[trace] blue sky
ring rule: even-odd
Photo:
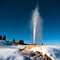
[[[6,35],[7,36],[7,40],[12,40],[14,37],[16,40],[20,40],[21,39],[28,43],[31,43],[32,41],[32,34],[30,25],[31,19],[32,10],[36,7],[37,3],[37,0],[0,0],[0,35]],[[60,44],[59,41],[60,43],[60,0],[38,0],[39,6],[39,11],[42,18],[44,22],[43,25],[43,38],[44,44],[58,44],[56,45]]]

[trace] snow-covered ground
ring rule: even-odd
[[[9,47],[8,49],[8,47],[6,48],[7,47],[1,48],[0,49],[0,60],[24,60],[22,55],[18,54],[15,53],[19,50],[16,48],[15,49],[16,45],[14,48]]]
[[[14,48],[10,48],[10,47],[9,48],[4,47],[4,48],[0,48],[0,60],[26,60],[26,59],[24,59],[24,56],[20,55],[20,54],[17,54],[15,52],[18,51],[19,48],[23,48],[24,46],[20,46],[20,47],[19,46],[14,46]],[[41,46],[40,47],[38,46],[38,47],[31,48],[30,51],[40,51],[40,52],[43,52],[44,55],[45,53],[48,54],[50,56],[55,59],[54,60],[60,60],[60,46]],[[19,48],[18,48],[19,47]]]
[[[55,60],[60,60],[60,46],[39,46],[41,47],[36,47],[29,50],[35,51],[39,51],[44,53],[42,54],[48,54],[46,55],[50,56]]]

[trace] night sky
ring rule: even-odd
[[[20,40],[21,39],[28,43],[31,43],[32,42],[32,38],[31,25],[30,27],[31,22],[30,24],[31,20],[32,10],[36,7],[37,3],[37,0],[0,0],[0,35],[6,35],[7,39],[8,40],[12,40],[14,37],[16,40]],[[38,1],[39,7],[39,11],[41,16],[43,20],[43,40],[44,44],[53,44],[56,45],[54,44],[59,45],[60,43],[59,44],[60,41],[60,0],[40,0]]]

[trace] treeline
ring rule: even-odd
[[[0,36],[0,40],[6,40],[6,35],[2,36],[1,34]]]
[[[26,45],[28,44],[24,43],[24,40],[17,40],[13,39],[12,41],[8,40],[10,41],[6,40],[6,35],[2,35],[4,36],[0,35],[0,40],[7,42],[11,43],[10,42],[13,44],[17,44]]]

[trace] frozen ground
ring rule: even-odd
[[[50,56],[55,60],[60,60],[60,46],[39,46],[41,47],[37,47],[30,49],[30,50],[43,52],[43,54],[46,54]]]
[[[15,52],[18,51],[19,48],[22,48],[23,46],[20,46],[20,47],[19,46],[18,47],[17,46],[14,46],[14,48],[9,47],[9,48],[4,47],[4,48],[0,48],[0,60],[28,60],[28,59],[25,59],[25,57],[19,54],[17,54]],[[38,47],[31,48],[30,51],[40,51],[43,52],[44,55],[45,53],[54,58],[54,60],[60,60],[60,46],[40,46],[40,47],[39,46]],[[19,47],[19,48],[18,48]]]

